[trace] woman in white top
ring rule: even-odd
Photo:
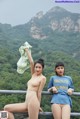
[[[8,111],[8,119],[14,119],[13,111],[14,112],[28,112],[29,119],[33,119],[34,116],[34,119],[38,119],[38,115],[39,111],[43,111],[42,110],[40,107],[41,97],[41,93],[43,89],[46,82],[46,78],[42,73],[44,67],[44,63],[43,59],[40,59],[35,62],[34,63],[33,59],[31,55],[31,53],[26,47],[25,52],[27,53],[29,61],[30,61],[31,73],[31,78],[27,83],[27,91],[26,95],[25,102],[21,103],[18,103],[5,105],[4,110],[7,111]]]

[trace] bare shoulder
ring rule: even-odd
[[[45,82],[46,82],[46,78],[43,74],[42,76],[42,80],[40,81]]]

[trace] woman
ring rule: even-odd
[[[53,92],[52,100],[51,101],[52,107],[52,111],[54,118],[55,119],[70,119],[70,115],[72,104],[72,103],[71,99],[70,94],[71,96],[74,90],[73,83],[71,77],[69,76],[64,75],[64,69],[65,71],[64,64],[62,62],[58,62],[55,66],[55,71],[56,75],[51,77],[48,87],[48,91]]]
[[[29,61],[30,61],[31,73],[31,78],[27,83],[27,90],[25,102],[21,103],[11,104],[6,105],[4,108],[5,111],[8,111],[8,119],[14,119],[14,117],[12,113],[13,112],[23,112],[27,111],[25,112],[29,111],[28,112],[29,119],[33,119],[34,116],[34,119],[38,119],[38,114],[40,109],[41,112],[42,110],[40,107],[41,97],[41,93],[46,82],[46,78],[42,73],[44,66],[44,61],[41,59],[40,59],[34,63],[33,59],[31,55],[31,53],[26,47],[25,52],[27,53]]]

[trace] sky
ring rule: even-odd
[[[60,3],[56,3],[55,0],[0,0],[0,23],[5,24],[11,24],[13,26],[24,24],[26,23],[40,11],[43,11],[44,14],[53,7],[58,6],[59,6],[66,9],[67,10],[73,13],[80,13],[80,4],[80,0],[76,0],[79,1],[79,3],[74,3],[76,2],[70,3],[65,3],[67,2],[63,3],[64,2]]]

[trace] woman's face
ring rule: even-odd
[[[55,71],[58,76],[63,76],[64,74],[64,67],[63,66],[59,66],[55,68]]]
[[[38,75],[42,73],[43,68],[41,64],[40,63],[36,63],[34,69],[36,74]]]

